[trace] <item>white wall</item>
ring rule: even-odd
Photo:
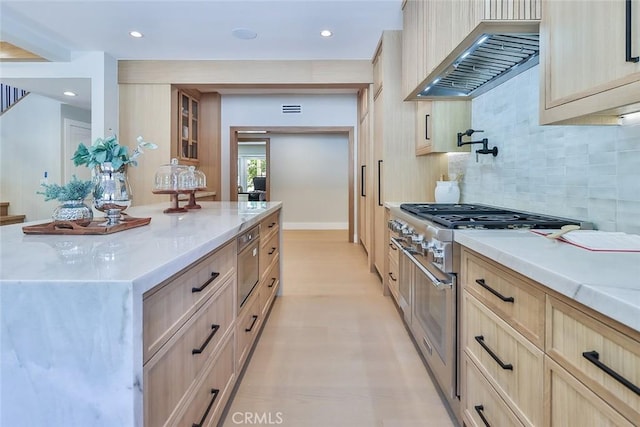
[[[271,135],[271,158],[271,199],[283,201],[283,225],[285,229],[348,229],[348,139],[346,135],[292,135]]]
[[[343,136],[344,144],[335,141],[332,136],[322,140],[329,145],[323,149],[317,147],[319,140],[310,135],[288,137],[282,134],[279,141],[271,140],[270,171],[271,199],[284,201],[284,218],[285,226],[299,228],[348,228],[348,175],[342,182],[343,174],[348,174],[348,167],[334,168],[333,164],[340,165],[348,163],[348,141]],[[229,127],[234,126],[311,126],[320,127],[333,126],[354,127],[354,141],[357,141],[357,98],[356,93],[319,95],[314,94],[302,95],[291,94],[279,95],[222,95],[222,200],[229,200]],[[316,195],[295,189],[297,176],[310,181],[316,178],[322,171],[325,175],[335,170],[335,179],[326,180],[326,188],[316,190]],[[324,171],[300,169],[300,162],[305,163],[310,155],[303,153],[304,145],[322,160],[317,163],[331,162],[323,165]],[[283,104],[299,104],[302,108],[302,114],[282,114]],[[311,209],[302,210],[304,206],[308,206],[323,205],[313,214]],[[342,185],[345,196],[338,196],[339,190],[334,187]],[[281,149],[286,146],[295,151],[289,153]],[[342,154],[331,157],[333,149]],[[292,139],[299,141],[299,145],[288,142]],[[355,157],[351,168],[355,168]],[[355,197],[357,192],[355,188],[353,192]],[[332,204],[335,208],[326,208]],[[323,203],[323,198],[329,198]]]
[[[18,215],[22,214],[26,215],[25,221],[50,218],[52,212],[56,206],[56,201],[44,202],[44,196],[35,193],[41,191],[40,181],[47,170],[50,183],[60,183],[61,175],[61,102],[34,94],[29,94],[0,117],[0,201],[10,203],[9,210],[10,214]]]
[[[620,126],[539,126],[538,106],[539,102],[539,66],[536,66],[473,100],[472,107],[473,128],[486,130],[480,137],[488,137],[490,146],[499,146],[499,155],[495,158],[489,155],[480,155],[477,163],[475,154],[450,157],[450,172],[464,171],[465,175],[462,190],[462,200],[466,202],[478,202],[555,215],[589,220],[602,230],[640,233],[640,124]]]

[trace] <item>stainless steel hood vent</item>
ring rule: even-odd
[[[508,34],[483,34],[448,67],[429,82],[423,91],[418,94],[419,97],[474,97],[479,95],[537,64],[539,60],[539,35],[535,33],[510,33]]]

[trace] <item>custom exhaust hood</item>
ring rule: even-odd
[[[445,98],[473,98],[485,92],[539,63],[539,44],[538,23],[529,23],[523,24],[503,24],[497,23],[481,24],[429,75],[414,99]]]

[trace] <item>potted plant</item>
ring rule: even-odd
[[[70,181],[66,184],[62,186],[57,184],[41,184],[45,191],[36,192],[45,196],[45,201],[56,199],[61,203],[54,211],[52,217],[55,222],[65,221],[71,221],[83,226],[88,226],[93,218],[93,212],[90,207],[85,204],[84,199],[94,190],[94,183],[90,180],[84,181],[78,179],[74,174]]]
[[[84,165],[93,169],[94,183],[94,208],[105,213],[112,223],[117,223],[120,217],[120,213],[130,206],[132,197],[131,190],[127,178],[126,171],[127,165],[137,166],[137,159],[143,152],[143,148],[156,149],[158,145],[145,141],[141,136],[137,136],[137,146],[130,155],[128,147],[120,145],[116,135],[112,135],[105,138],[98,138],[89,148],[81,142],[72,158],[76,166]]]

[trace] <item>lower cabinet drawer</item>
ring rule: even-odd
[[[205,369],[194,393],[190,395],[191,399],[186,405],[178,410],[176,420],[168,425],[178,427],[188,426],[209,427],[216,426],[232,390],[235,379],[234,368],[233,333],[226,342],[215,360]]]
[[[229,277],[234,276],[237,255],[235,239],[206,257],[177,276],[149,291],[143,297],[143,350],[144,364],[148,361],[204,303]]]
[[[397,303],[398,301],[399,286],[398,279],[399,266],[398,263],[397,256],[390,251],[389,256],[389,271],[386,279],[388,287]]]
[[[548,355],[567,369],[573,375],[586,384],[612,406],[640,426],[640,342],[611,328],[602,322],[549,295],[547,302],[548,317],[546,338]]]
[[[630,422],[569,373],[549,357],[545,357],[545,380],[548,390],[544,395],[549,396],[544,400],[549,407],[544,411],[548,418],[545,423],[546,426],[555,427],[575,426],[584,427],[601,427],[605,426],[630,427],[639,424]]]
[[[254,341],[260,328],[263,319],[262,316],[261,293],[262,289],[259,289],[256,295],[252,295],[252,299],[250,304],[244,311],[242,317],[238,320],[236,328],[237,352],[238,366],[242,368],[252,344]]]
[[[279,257],[278,255],[270,267],[268,272],[264,275],[261,291],[261,297],[262,301],[261,303],[263,318],[266,314],[277,291],[280,281],[280,268]]]
[[[463,416],[465,424],[469,427],[473,426],[482,427],[490,426],[501,427],[521,427],[523,425],[509,408],[504,401],[482,375],[469,358],[465,356],[463,359],[463,368],[465,381],[463,385],[462,395],[463,405]]]
[[[274,233],[267,241],[261,242],[260,253],[260,266],[261,278],[263,278],[266,271],[269,267],[275,258],[279,253],[279,233]]]
[[[151,359],[143,368],[144,376],[144,401],[146,426],[162,426],[174,409],[180,402],[209,359],[231,327],[234,316],[234,279],[230,278],[217,293],[212,296],[205,304]]]
[[[543,417],[543,356],[543,352],[521,335],[469,293],[465,291],[463,295],[464,330],[463,337],[463,344],[466,352],[524,424],[541,425]]]

